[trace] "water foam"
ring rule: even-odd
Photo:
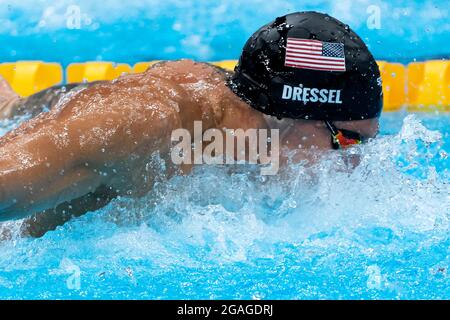
[[[370,297],[399,298],[448,297],[449,196],[448,163],[441,155],[444,147],[443,133],[427,129],[415,115],[405,117],[401,131],[394,135],[382,135],[369,143],[347,151],[344,155],[333,152],[308,170],[300,164],[291,165],[277,176],[261,178],[256,167],[248,166],[236,168],[216,166],[198,167],[193,174],[157,184],[150,194],[140,199],[118,198],[104,208],[81,217],[37,240],[17,239],[1,244],[0,257],[0,296],[11,296],[11,292],[17,293],[17,286],[28,289],[35,280],[48,289],[50,279],[61,276],[61,261],[68,259],[81,268],[84,290],[74,292],[66,289],[64,280],[52,285],[56,291],[48,291],[49,296],[132,297],[184,298],[188,297],[259,298],[333,298]],[[344,157],[350,154],[360,156],[360,165],[353,170],[347,170]],[[31,289],[30,297],[41,297],[41,293]],[[17,273],[25,271],[28,278],[17,277]],[[120,289],[122,285],[131,286],[129,290]]]

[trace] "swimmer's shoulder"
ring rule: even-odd
[[[181,60],[166,61],[162,61],[155,64],[146,71],[147,73],[180,81],[187,82],[209,79],[218,81],[227,79],[231,74],[229,71],[205,62],[199,62],[189,59],[179,59]]]

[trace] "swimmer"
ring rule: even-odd
[[[0,138],[0,222],[35,215],[24,223],[24,235],[39,236],[83,212],[99,208],[118,195],[138,197],[150,191],[157,177],[189,172],[191,165],[174,165],[170,157],[172,145],[171,134],[174,129],[184,128],[194,135],[194,121],[201,121],[203,131],[210,129],[280,129],[280,146],[285,148],[321,151],[345,148],[377,136],[378,120],[382,107],[382,95],[380,75],[376,62],[363,42],[348,26],[330,16],[314,12],[301,12],[280,17],[259,29],[246,43],[233,74],[212,65],[185,60],[158,63],[143,73],[122,76],[116,80],[89,84],[50,88],[27,99],[20,99],[4,82],[0,82],[0,114],[5,117],[32,112],[34,117]],[[164,166],[151,165],[154,156],[164,162]],[[46,105],[48,112],[43,112],[41,105]]]

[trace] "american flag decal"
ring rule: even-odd
[[[285,61],[285,66],[293,67],[303,69],[308,69],[326,71],[336,71],[341,72],[346,71],[345,63],[344,44],[342,43],[332,43],[315,40],[292,38],[287,38],[286,54]]]

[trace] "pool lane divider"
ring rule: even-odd
[[[117,78],[121,75],[125,73],[132,73],[132,68],[127,64],[115,64],[111,62],[92,62],[88,63],[73,63],[69,65],[66,69],[66,79],[67,83],[73,83],[88,82],[102,80],[113,80]]]
[[[406,66],[399,63],[392,63],[385,61],[377,61],[382,76],[384,99],[384,111],[397,111],[405,108],[410,112],[425,111],[429,112],[438,111],[450,111],[450,60],[432,60],[421,62],[412,62]],[[12,63],[0,63],[0,75],[7,80],[19,95],[25,97],[55,85],[63,83],[63,69],[60,64],[40,61],[20,61]],[[155,61],[139,62],[132,67],[128,64],[108,62],[98,62],[72,63],[65,69],[65,78],[67,83],[86,82],[101,80],[112,80],[125,73],[142,73],[159,60]],[[224,60],[211,63],[228,70],[233,70],[238,60]]]
[[[0,64],[0,75],[7,80],[15,92],[21,96],[25,97],[50,87],[54,85],[62,83],[63,79],[63,69],[61,65],[57,63],[46,63],[39,61],[20,61],[13,63],[4,63]]]

